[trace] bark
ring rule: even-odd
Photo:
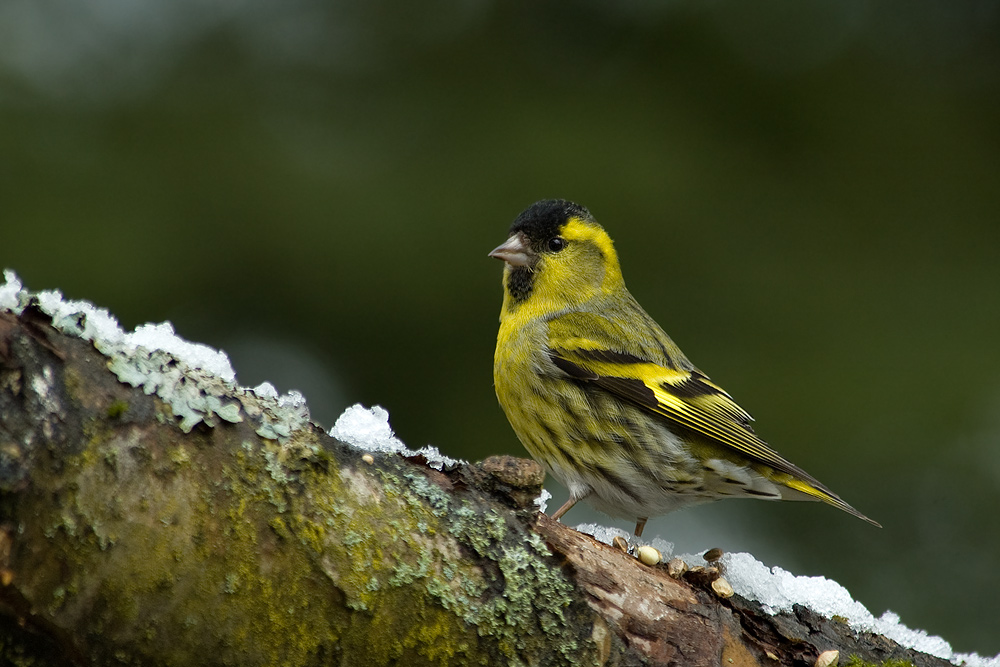
[[[702,570],[679,579],[532,511],[544,475],[534,462],[502,456],[440,472],[418,457],[363,453],[308,424],[284,436],[261,437],[266,412],[243,395],[230,396],[242,420],[207,419],[185,433],[168,401],[122,382],[109,369],[109,359],[83,339],[59,333],[39,309],[29,306],[19,315],[0,311],[0,663],[45,665],[317,665],[321,664],[496,665],[813,665],[820,651],[834,648],[876,663],[892,657],[928,666],[949,663],[903,649],[883,637],[855,634],[847,626],[802,609],[774,617],[741,597],[719,598],[710,586],[717,573]]]

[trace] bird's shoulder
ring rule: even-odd
[[[691,371],[696,369],[658,324],[648,315],[627,292],[624,296],[595,300],[580,308],[551,314],[547,319],[547,340],[549,349],[596,361],[651,364],[668,369]]]
[[[595,308],[557,314],[548,321],[547,343],[550,359],[559,370],[579,380],[592,382],[657,414],[672,414],[676,411],[701,415],[705,418],[733,423],[748,430],[752,417],[732,399],[729,394],[693,365],[662,329],[632,298]]]

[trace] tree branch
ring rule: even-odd
[[[86,340],[59,332],[40,308],[30,305],[18,315],[0,310],[0,661],[52,665],[115,664],[274,664],[775,665],[812,665],[820,651],[835,647],[868,660],[905,659],[922,666],[950,664],[797,608],[795,614],[771,616],[738,595],[724,600],[711,590],[712,571],[690,573],[682,580],[532,511],[544,476],[535,462],[501,456],[440,471],[418,458],[378,452],[370,458],[306,422],[284,435],[273,425],[277,402],[243,390],[197,391],[217,416],[191,420],[147,384],[133,387],[108,368],[117,364]]]

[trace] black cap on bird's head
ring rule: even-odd
[[[562,227],[570,218],[578,218],[588,222],[594,222],[594,218],[586,208],[571,201],[559,199],[550,199],[536,202],[523,211],[513,222],[510,229],[510,235],[520,232],[533,242],[543,241],[559,234]]]
[[[508,241],[491,252],[490,256],[504,261],[513,266],[533,266],[540,252],[547,250],[555,251],[561,248],[549,244],[565,242],[559,238],[568,220],[578,219],[586,223],[597,224],[587,208],[570,201],[559,199],[550,199],[536,202],[526,209],[515,219],[510,228]]]

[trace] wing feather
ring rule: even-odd
[[[809,483],[823,496],[837,497],[810,475],[782,457],[755,434],[750,426],[752,417],[735,402],[730,395],[693,366],[659,327],[640,309],[648,329],[628,334],[610,318],[588,313],[568,313],[552,319],[549,324],[549,357],[557,367],[575,379],[592,384],[648,411],[732,449],[751,459]],[[621,341],[632,341],[630,348],[625,348]],[[664,358],[672,351],[677,351],[673,358]],[[618,320],[635,321],[635,317]]]

